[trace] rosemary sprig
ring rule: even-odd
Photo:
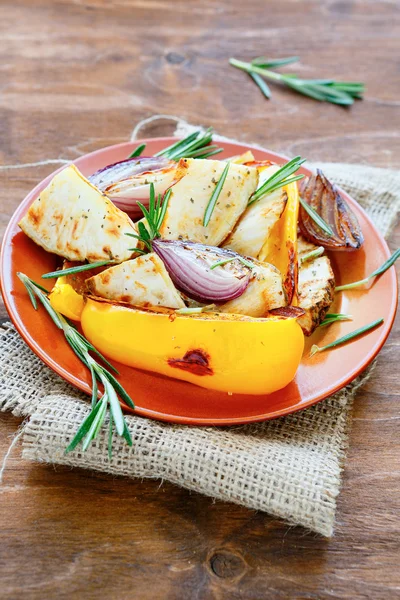
[[[138,234],[125,233],[125,235],[136,238],[144,244],[148,251],[152,251],[151,240],[161,237],[160,230],[162,224],[167,210],[171,193],[171,189],[167,190],[163,198],[159,193],[156,201],[155,194],[154,184],[150,182],[150,189],[149,206],[148,210],[142,203],[137,202],[147,222],[147,226],[140,220],[137,225],[138,229]],[[144,251],[139,248],[135,248],[131,250],[144,254]]]
[[[347,82],[337,81],[333,79],[302,79],[293,74],[283,74],[272,71],[270,69],[282,66],[296,61],[298,57],[290,57],[286,59],[269,60],[262,57],[260,57],[248,63],[232,58],[229,61],[231,65],[254,75],[254,74],[283,84],[299,93],[317,100],[345,106],[353,105],[355,99],[362,99],[365,86],[360,82]]]
[[[302,179],[305,175],[298,175],[293,177],[289,177],[294,174],[306,160],[301,158],[299,155],[289,161],[267,179],[262,186],[257,189],[250,197],[248,204],[250,206],[264,196],[292,182]]]
[[[207,226],[209,224],[211,217],[216,205],[224,184],[227,176],[230,165],[229,161],[225,167],[215,188],[208,203],[204,214],[203,221],[203,226]]]
[[[299,200],[301,205],[308,214],[321,229],[329,236],[333,236],[333,231],[329,224],[309,205],[300,195]]]
[[[119,374],[116,368],[79,332],[57,311],[53,308],[43,288],[23,273],[16,273],[25,287],[35,310],[38,308],[36,298],[40,301],[58,329],[62,330],[66,340],[81,362],[89,369],[92,379],[92,410],[84,420],[67,448],[66,453],[74,450],[81,441],[84,452],[97,436],[104,422],[108,408],[110,415],[110,425],[108,443],[108,451],[111,458],[112,444],[112,436],[115,428],[118,434],[123,437],[131,447],[132,440],[124,418],[117,394],[132,408],[136,408],[132,400],[117,380],[112,372]],[[103,395],[98,400],[98,382],[102,383],[104,387]],[[108,368],[98,362],[90,353],[95,354]]]
[[[146,147],[146,145],[145,143],[136,147],[132,153],[128,156],[128,159],[131,158],[137,157],[141,155]]]
[[[315,344],[311,348],[310,356],[314,356],[317,352],[322,352],[346,343],[355,338],[360,336],[382,324],[385,320],[382,318],[377,320],[376,320],[371,323],[356,330],[345,335],[337,340],[326,345],[321,347]]]
[[[69,268],[68,269],[58,270],[41,275],[43,279],[49,279],[56,278],[73,274],[81,272],[111,264],[115,264],[115,262],[111,260],[102,260],[104,261],[99,261],[78,266]]]
[[[324,247],[320,246],[313,250],[300,256],[300,263],[302,264],[308,261],[318,257],[322,255],[325,251]]]
[[[353,319],[352,315],[350,315],[342,313],[327,313],[324,318],[319,325],[321,327],[326,326],[339,321],[346,321],[351,320]]]
[[[210,266],[210,270],[212,270],[219,266],[222,266],[226,264],[235,260],[239,260],[240,262],[246,266],[251,269],[253,269],[255,265],[249,261],[247,261],[244,257],[240,256],[235,256],[237,257],[232,257],[218,261],[214,263]]]
[[[199,130],[189,135],[185,138],[158,152],[154,156],[163,156],[173,160],[178,160],[181,158],[205,158],[223,151],[223,149],[216,146],[211,146],[209,145],[212,140],[212,128],[209,128],[203,132]]]
[[[400,256],[400,247],[392,254],[392,256],[383,263],[379,268],[372,272],[369,276],[362,280],[351,283],[335,287],[335,291],[340,291],[357,288],[362,286],[367,283],[373,278],[378,276],[382,274],[392,266],[395,265],[394,264]]]

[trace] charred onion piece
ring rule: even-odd
[[[321,170],[317,170],[317,174],[309,178],[303,185],[301,192],[302,199],[310,205],[327,224],[331,228],[333,235],[328,235],[312,218],[302,206],[300,206],[299,217],[300,230],[303,236],[312,243],[330,250],[342,251],[359,249],[363,243],[364,239],[358,220],[335,186],[325,177]]]
[[[126,212],[134,219],[143,216],[136,202],[140,201],[145,207],[149,206],[150,188],[150,183],[154,183],[155,195],[162,194],[173,184],[177,163],[164,157],[144,157],[140,156],[128,159],[109,165],[98,171],[88,178],[90,182],[107,195],[117,207]]]
[[[152,243],[153,249],[163,261],[170,276],[177,288],[191,298],[200,302],[208,302],[223,303],[238,297],[245,291],[250,281],[251,269],[241,262],[241,256],[233,251],[192,242],[154,239]],[[213,269],[209,268],[218,261],[223,261],[230,258],[236,259]]]

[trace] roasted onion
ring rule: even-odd
[[[200,302],[208,302],[223,303],[238,297],[245,291],[250,281],[251,269],[241,262],[242,257],[233,251],[192,242],[156,239],[152,243],[153,249],[163,261],[170,276],[177,288],[191,298]],[[219,261],[230,261],[213,269],[209,268]]]
[[[108,196],[117,207],[126,212],[134,219],[142,217],[142,213],[137,204],[137,200],[147,207],[149,201],[150,183],[154,184],[156,197],[164,192],[173,184],[177,163],[164,157],[138,157],[128,159],[109,165],[90,176],[89,181]]]
[[[360,226],[356,217],[337,189],[324,175],[320,169],[317,173],[304,182],[300,195],[303,201],[308,203],[326,223],[332,231],[331,236],[322,229],[308,213],[304,207],[300,205],[299,218],[299,224],[302,235],[312,243],[330,250],[343,251],[355,250],[361,247],[364,241],[363,235]]]

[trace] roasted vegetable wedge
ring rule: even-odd
[[[19,224],[22,230],[36,243],[48,251],[64,257],[70,260],[95,262],[100,260],[109,259],[119,263],[132,257],[132,241],[125,233],[136,234],[135,226],[126,213],[120,210],[104,195],[85,178],[75,166],[71,164],[56,175],[33,203]]]
[[[289,304],[297,304],[297,290],[298,274],[297,251],[297,224],[299,208],[299,195],[296,183],[291,183],[283,188],[286,192],[288,198],[285,209],[281,218],[277,221],[259,254],[259,260],[270,263],[277,267],[280,271],[284,279],[284,286]]]
[[[263,247],[269,238],[274,226],[280,218],[285,208],[287,200],[287,192],[281,188],[266,195],[257,202],[248,206],[235,227],[233,231],[224,242],[223,246],[244,255],[258,258]],[[273,173],[277,171],[278,166],[259,167],[259,186]]]
[[[217,160],[181,159],[178,165],[176,176],[177,183],[172,185],[168,208],[160,232],[162,238],[171,240],[182,239],[217,246],[224,240],[234,227],[238,219],[246,208],[248,199],[257,187],[258,175],[256,168],[230,163],[228,173],[208,226],[203,225],[204,215],[212,194],[227,164]]]
[[[122,307],[96,301],[89,298],[82,313],[81,325],[85,336],[97,349],[108,357],[125,364],[191,382],[200,386],[225,392],[249,394],[269,394],[286,386],[294,377],[303,352],[304,338],[301,329],[294,318],[254,319],[248,317],[229,314],[172,315]]]

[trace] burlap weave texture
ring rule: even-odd
[[[30,417],[25,426],[23,440],[23,456],[31,460],[78,466],[124,476],[161,478],[221,500],[226,500],[264,511],[327,536],[332,535],[337,497],[340,486],[340,475],[345,453],[352,398],[368,373],[332,397],[307,410],[269,422],[234,428],[200,428],[170,425],[132,416],[126,418],[133,440],[132,448],[115,438],[112,461],[107,458],[107,426],[85,454],[77,450],[67,456],[63,452],[89,409],[87,398],[63,381],[43,364],[29,349],[11,326],[6,326],[0,335],[0,410]],[[400,209],[400,174],[389,170],[342,164],[319,164],[325,173],[354,196],[373,218],[375,224],[385,236],[389,234]]]

